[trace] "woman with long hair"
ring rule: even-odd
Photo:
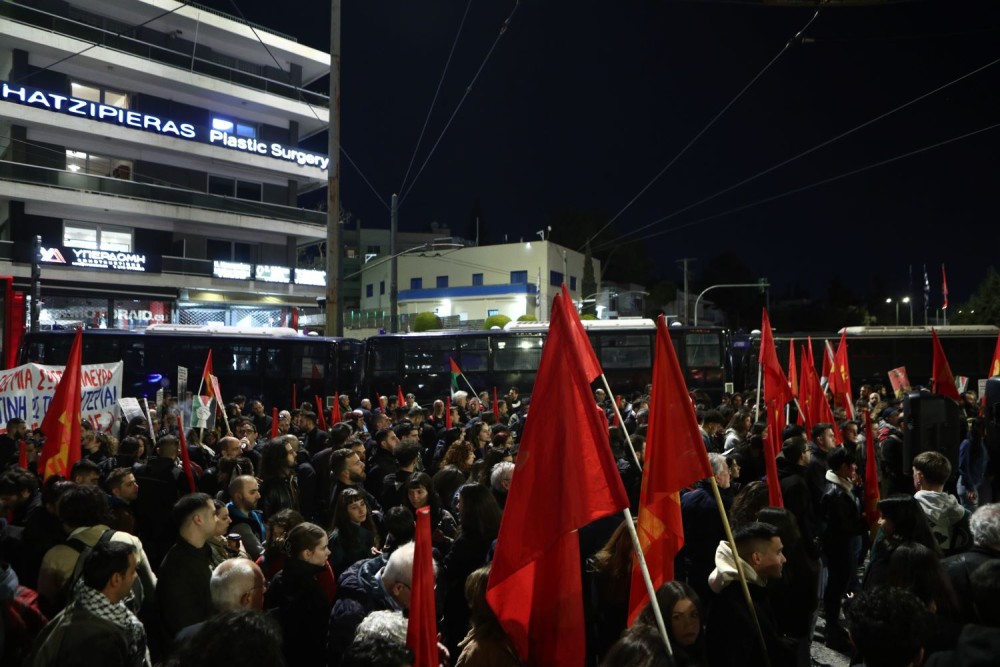
[[[626,628],[634,549],[626,524],[622,522],[615,530],[603,547],[587,560],[584,576],[584,607],[587,635],[587,650],[589,662],[600,661]]]
[[[261,568],[267,580],[271,581],[276,574],[283,569],[287,558],[285,548],[285,540],[290,530],[305,521],[304,517],[295,510],[288,509],[279,511],[271,516],[266,523],[264,550],[263,554],[257,559],[257,563]]]
[[[744,444],[747,440],[753,421],[750,411],[739,411],[734,413],[728,424],[725,434],[724,451],[729,452]]]
[[[475,461],[475,453],[471,444],[463,440],[457,441],[450,446],[446,452],[442,462],[442,467],[452,466],[460,470],[464,475],[468,476]]]
[[[456,663],[456,667],[519,667],[521,663],[516,652],[507,635],[486,599],[486,591],[491,567],[487,565],[474,571],[467,577],[465,585],[465,595],[470,611],[470,630],[457,646],[461,651]]]
[[[262,450],[260,466],[260,488],[261,498],[259,505],[265,519],[277,512],[284,509],[300,510],[298,495],[298,486],[295,471],[297,455],[292,445],[286,441],[284,437],[278,437],[265,444]]]
[[[900,494],[881,499],[878,504],[878,509],[882,517],[878,531],[871,547],[869,560],[862,579],[862,589],[869,590],[885,583],[887,567],[893,552],[899,545],[907,543],[919,543],[935,552],[938,548],[931,531],[929,523],[919,503],[913,496]]]
[[[460,532],[443,562],[443,575],[437,579],[444,584],[444,608],[445,622],[443,627],[445,644],[453,655],[458,655],[457,644],[468,633],[469,611],[464,594],[465,580],[472,572],[486,563],[487,556],[499,532],[501,511],[495,499],[489,489],[476,484],[467,484],[460,488],[458,505]]]
[[[287,558],[285,566],[273,579],[266,593],[265,606],[277,619],[281,625],[284,637],[283,650],[288,665],[320,665],[326,662],[326,638],[328,621],[334,598],[322,585],[319,577],[328,567],[329,539],[325,530],[316,524],[304,522],[291,529],[284,542]]]
[[[415,472],[407,482],[407,495],[403,505],[412,510],[415,517],[417,509],[426,506],[430,506],[430,518],[433,545],[444,555],[449,551],[458,531],[457,524],[451,513],[443,507],[430,476],[422,472]]]
[[[356,562],[373,556],[373,550],[380,546],[379,535],[364,493],[351,487],[345,487],[339,494],[334,511],[333,530],[330,536],[330,563],[338,576]]]
[[[670,581],[661,586],[656,593],[657,599],[671,644],[675,667],[693,667],[706,665],[706,657],[702,617],[701,602],[695,591],[686,582]],[[655,617],[651,603],[641,611],[629,632],[634,632],[643,627],[656,629]]]

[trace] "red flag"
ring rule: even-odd
[[[77,329],[62,376],[57,385],[41,425],[41,430],[45,437],[38,468],[42,472],[43,481],[54,474],[58,474],[68,478],[70,469],[81,457],[81,395],[82,353],[82,329]]]
[[[397,385],[397,408],[405,407],[406,403],[405,397],[400,385]]]
[[[27,470],[28,466],[27,455],[27,443],[21,439],[18,444],[19,448],[18,467]]]
[[[531,410],[523,433],[518,460],[503,518],[486,597],[523,662],[529,667],[578,667],[584,663],[586,647],[578,530],[592,521],[628,507],[628,501],[610,449],[607,430],[591,394],[590,383],[601,371],[588,362],[594,355],[584,336],[572,301],[561,294],[554,298],[548,336],[537,374]],[[554,414],[563,414],[575,425],[571,433],[549,418]],[[538,507],[553,508],[546,521],[538,521]],[[554,475],[561,483],[551,484]]]
[[[318,420],[319,428],[324,431],[328,430],[325,415],[325,407],[319,395],[314,395],[314,399],[316,404],[316,412]]]
[[[493,385],[493,392],[492,396],[493,400],[492,403],[492,410],[495,417],[499,420],[500,418],[500,414],[498,402],[497,387]]]
[[[948,308],[948,293],[947,282],[946,278],[945,265],[943,264],[941,265],[942,273],[942,286],[943,302],[942,309],[945,310]]]
[[[854,417],[854,409],[848,360],[848,348],[846,340],[846,330],[844,330],[835,355],[829,382],[829,387],[834,397],[834,404],[844,407],[850,417]]]
[[[823,349],[823,359],[822,368],[820,376],[821,386],[825,389],[829,383],[832,369],[834,365],[834,353],[828,340],[824,340]]]
[[[413,667],[438,667],[439,661],[437,642],[437,632],[435,590],[435,577],[433,561],[430,515],[430,507],[422,507],[416,511],[415,545],[410,590],[410,600],[407,629],[407,645],[414,653]]]
[[[712,470],[682,372],[663,315],[658,318],[646,445],[641,487],[637,530],[641,547],[648,564],[654,590],[674,578],[674,558],[684,543],[679,491],[699,480],[712,476]],[[638,563],[634,556],[628,617],[630,625],[648,602],[649,598]]]
[[[297,384],[293,383],[292,392],[292,410],[298,409],[297,394]]]
[[[935,329],[932,328],[933,357],[932,376],[931,380],[933,392],[960,402],[961,398],[956,385],[955,380]]]
[[[814,366],[803,363],[802,373],[800,379],[800,397],[799,401],[805,417],[805,427],[808,435],[811,431],[812,427],[820,423],[828,423],[832,425],[836,444],[842,444],[842,437],[837,427],[833,413],[822,388]]]
[[[789,384],[792,394],[794,395],[798,393],[798,375],[795,356],[795,351],[794,340],[789,340],[789,359],[788,364],[789,368],[788,375]]]
[[[190,457],[186,440],[185,430],[183,422],[183,413],[178,413],[178,432],[180,443],[180,450],[183,468],[188,484],[190,493],[194,493],[196,489],[195,484]]]
[[[331,425],[339,423],[343,420],[343,416],[341,414],[339,398],[339,390],[335,390],[335,400],[333,406],[331,410]]]
[[[760,354],[760,362],[763,366],[763,373],[764,395],[765,401],[776,400],[781,408],[792,399],[787,378],[779,363],[768,314],[766,308],[762,310],[762,330]]]
[[[993,357],[988,374],[988,377],[992,377],[1000,375],[1000,334],[998,334],[998,338]]]
[[[210,377],[214,375],[212,355],[212,351],[213,350],[209,349],[205,364],[203,373],[201,381],[203,383],[210,383]]]
[[[374,402],[373,406],[372,411],[378,410],[379,412],[384,413],[384,410],[382,404],[380,395],[377,391],[374,398]]]
[[[448,429],[452,428],[451,404],[451,400],[450,396],[445,398],[445,428]]]
[[[776,466],[776,457],[781,448],[781,436],[784,426],[783,408],[773,401],[768,401],[768,445],[763,453],[765,465],[766,479],[768,490],[768,505],[774,507],[784,507],[780,483]]]
[[[864,498],[864,511],[867,522],[872,533],[876,530],[880,514],[877,506],[880,499],[880,495],[878,483],[878,467],[875,450],[873,429],[870,410],[864,410],[865,418],[866,460]]]
[[[270,436],[272,439],[278,436],[279,418],[279,411],[276,406],[272,408],[272,420],[271,431]]]
[[[810,389],[811,382],[810,378],[815,375],[815,367],[810,363],[811,355],[811,341],[807,339],[807,344],[802,348],[798,394],[798,420],[808,434],[814,422],[814,414]]]

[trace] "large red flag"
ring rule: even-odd
[[[798,409],[798,421],[803,427],[808,434],[814,422],[813,415],[811,394],[808,388],[810,385],[810,373],[815,374],[814,366],[810,365],[811,353],[811,341],[807,340],[807,344],[803,346],[801,353],[800,373],[799,380],[797,405]]]
[[[177,414],[178,424],[178,433],[180,444],[180,450],[182,462],[182,467],[187,480],[190,494],[196,491],[195,482],[186,439],[185,428],[183,421],[183,413]]]
[[[397,408],[404,408],[406,405],[406,401],[405,396],[401,388],[401,385],[397,385]]]
[[[335,390],[335,400],[333,406],[331,410],[331,425],[333,425],[341,422],[343,419],[340,408],[339,395],[339,390]]]
[[[202,384],[206,383],[210,383],[210,377],[214,375],[212,354],[212,350],[209,349],[206,360],[201,380]]]
[[[788,364],[789,368],[788,375],[789,385],[793,395],[797,394],[799,385],[797,368],[796,365],[794,340],[789,340],[789,359]]]
[[[625,509],[629,505],[610,447],[606,424],[592,398],[590,383],[601,371],[588,363],[594,357],[571,300],[560,294],[554,299],[548,337],[542,355],[532,396],[532,404],[521,442],[518,463],[504,512],[486,597],[523,662],[529,667],[581,666],[585,660],[586,647],[578,529],[599,518]],[[550,417],[560,413],[575,429],[566,430]],[[537,519],[540,506],[552,509],[543,522]]]
[[[495,418],[499,420],[500,418],[500,414],[498,402],[497,388],[494,384],[493,388],[492,399],[492,410]]]
[[[319,428],[325,432],[328,428],[325,415],[325,408],[321,396],[317,395],[314,395],[314,399],[316,406],[316,412]]]
[[[824,340],[823,347],[823,362],[820,377],[821,387],[826,389],[829,384],[832,370],[834,366],[834,352],[831,345],[828,340]]]
[[[65,367],[46,412],[40,427],[45,439],[38,466],[44,480],[55,474],[69,477],[70,468],[81,458],[81,390],[82,358],[82,330],[78,329],[71,346]]]
[[[773,507],[784,507],[782,494],[776,464],[776,457],[781,449],[781,434],[784,428],[784,418],[783,409],[773,401],[768,401],[768,440],[763,453],[765,465],[766,478],[769,499],[768,504]]]
[[[835,440],[838,444],[842,444],[842,437],[838,428],[831,408],[815,371],[815,366],[803,364],[802,373],[800,379],[800,403],[806,418],[805,428],[808,437],[813,426],[820,423],[828,423],[832,425]]]
[[[994,377],[1000,375],[1000,334],[998,334],[998,338],[988,374],[988,377]]]
[[[270,436],[272,439],[278,436],[279,428],[279,411],[276,406],[272,408],[272,420],[271,431]]]
[[[650,571],[654,590],[674,578],[674,558],[684,543],[679,491],[697,481],[712,476],[712,470],[682,372],[663,315],[658,318],[648,425],[637,528],[640,544]],[[628,618],[630,625],[648,602],[649,596],[636,558],[634,557]]]
[[[760,358],[763,369],[764,396],[765,402],[774,399],[783,408],[792,398],[788,380],[777,358],[777,353],[766,307],[762,312],[762,330],[760,354]]]
[[[866,520],[872,533],[876,530],[880,514],[878,507],[878,503],[880,499],[880,494],[878,482],[878,465],[875,450],[873,429],[870,410],[864,410],[865,418],[866,459],[865,474],[864,501],[864,511]]]
[[[955,380],[935,329],[932,328],[933,357],[932,374],[932,392],[952,399],[959,402],[961,398],[956,385]]]
[[[948,307],[948,291],[945,268],[944,264],[941,265],[942,273],[942,291],[943,299],[942,310],[946,310]]]
[[[413,667],[438,667],[438,659],[434,564],[429,507],[421,507],[416,513],[415,546],[410,591],[410,604],[408,613],[407,636],[407,645],[413,652],[415,656]]]
[[[844,407],[850,417],[854,418],[854,409],[848,358],[848,348],[846,340],[846,330],[844,330],[835,355],[830,377],[829,386],[834,398],[834,404]]]

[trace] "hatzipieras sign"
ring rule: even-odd
[[[146,113],[58,94],[31,87],[3,82],[0,86],[0,99],[64,114],[82,117],[135,129],[224,147],[233,150],[280,159],[304,166],[314,166],[325,171],[330,163],[328,157],[281,144],[277,142],[266,142],[251,138],[239,137],[225,132]]]

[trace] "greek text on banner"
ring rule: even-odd
[[[65,367],[30,363],[0,372],[0,433],[5,433],[7,421],[14,418],[24,419],[29,429],[39,428]],[[116,415],[116,408],[121,392],[123,373],[122,361],[108,364],[91,364],[82,366],[81,381],[81,410],[83,419],[90,421],[98,431],[109,432]]]

